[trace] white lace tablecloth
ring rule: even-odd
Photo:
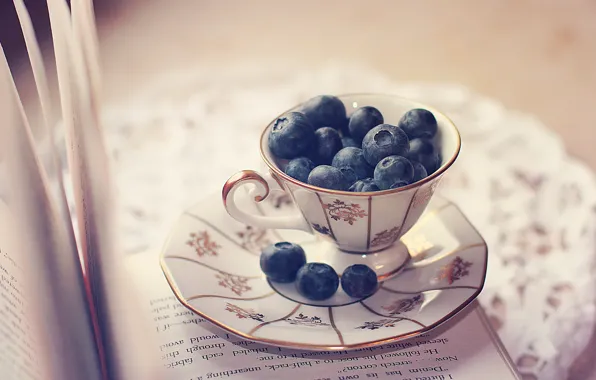
[[[171,225],[182,210],[211,192],[220,191],[222,183],[236,170],[259,167],[258,138],[261,129],[280,112],[311,96],[323,93],[376,92],[399,94],[434,106],[450,116],[462,132],[463,146],[460,158],[443,182],[442,193],[459,204],[488,241],[490,256],[488,278],[480,299],[509,352],[527,378],[560,380],[566,378],[567,368],[585,346],[594,326],[596,184],[590,171],[567,155],[559,139],[532,116],[506,109],[502,105],[457,85],[395,83],[382,75],[365,69],[333,65],[319,70],[299,72],[287,69],[230,68],[170,74],[148,85],[125,107],[108,107],[104,118],[109,147],[114,158],[121,205],[123,242],[128,253],[160,248]]]

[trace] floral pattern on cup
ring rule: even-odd
[[[335,240],[335,238],[332,231],[326,226],[323,226],[316,223],[313,223],[312,226],[313,229],[323,235],[326,235]]]
[[[419,188],[421,189],[416,193],[412,202],[412,207],[416,208],[422,205],[426,205],[430,200],[440,182],[440,177],[427,186]]]
[[[228,214],[241,223],[268,229],[297,230],[313,233],[313,223],[324,224],[332,231],[335,245],[343,252],[360,253],[373,253],[389,247],[415,224],[431,199],[441,177],[457,159],[461,146],[461,139],[457,128],[449,118],[430,107],[422,106],[433,113],[437,123],[440,141],[438,147],[442,160],[440,167],[420,181],[398,188],[372,192],[351,192],[318,187],[297,180],[284,172],[287,161],[276,156],[269,145],[269,139],[277,119],[272,121],[263,129],[259,145],[261,156],[268,169],[264,176],[252,170],[243,170],[231,176],[222,187],[222,200]],[[397,125],[405,113],[422,105],[407,99],[383,94],[353,94],[337,96],[350,114],[357,109],[366,105],[375,107],[382,113],[386,123]],[[267,215],[238,207],[238,203],[234,195],[238,189],[247,185],[252,185],[250,201],[257,204],[266,199],[272,207],[282,207],[280,191],[270,188],[275,181],[288,197],[283,199],[293,202],[293,213]],[[370,246],[376,232],[391,229],[397,225],[401,225],[397,238],[384,245]],[[291,112],[300,110],[301,104],[286,111]]]
[[[333,201],[335,202],[324,204],[323,207],[327,212],[330,218],[336,221],[342,220],[352,226],[358,218],[363,218],[368,216],[367,212],[361,208],[359,204],[352,203],[348,204],[343,201],[337,199]]]
[[[397,240],[400,232],[400,226],[396,226],[388,230],[384,230],[380,232],[375,234],[375,237],[371,240],[370,245],[372,247],[376,247],[378,246],[391,244]]]

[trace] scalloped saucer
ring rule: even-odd
[[[309,350],[339,350],[363,348],[412,337],[428,331],[454,316],[477,297],[484,284],[487,266],[487,247],[482,237],[454,204],[436,195],[418,222],[394,247],[377,253],[365,255],[340,252],[330,243],[307,233],[289,230],[261,230],[238,223],[227,214],[218,195],[214,195],[186,211],[177,222],[162,252],[161,265],[168,282],[179,301],[189,309],[227,331],[246,339],[272,345]],[[359,262],[366,263],[377,271],[381,282],[377,292],[365,299],[352,299],[340,289],[331,299],[319,302],[309,302],[298,295],[292,284],[269,283],[259,268],[259,254],[263,246],[283,240],[299,243],[305,250],[309,261],[328,262],[340,274],[346,266]],[[288,212],[294,206],[285,195],[271,196],[258,205],[246,201],[245,208],[256,207],[264,214]]]

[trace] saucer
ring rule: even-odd
[[[309,350],[340,350],[364,348],[413,337],[433,329],[455,315],[476,298],[484,285],[487,266],[487,246],[478,232],[454,204],[436,195],[415,226],[388,250],[370,254],[354,254],[338,251],[331,242],[304,232],[291,230],[263,230],[237,222],[226,213],[219,195],[214,195],[187,210],[175,225],[161,255],[161,266],[168,282],[179,301],[190,310],[229,332],[246,339],[270,345]],[[346,267],[355,263],[364,263],[376,271],[379,279],[379,287],[373,295],[363,299],[351,298],[340,289],[329,300],[313,302],[297,294],[293,284],[281,284],[268,281],[259,268],[259,257],[262,247],[280,241],[288,241],[300,244],[304,248],[309,262],[327,262],[339,273]],[[292,212],[294,205],[284,193],[276,192],[260,203],[244,201],[243,207],[267,215]],[[391,238],[390,230],[384,238]]]

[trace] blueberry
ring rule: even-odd
[[[316,130],[315,133],[314,148],[311,153],[314,162],[318,164],[330,164],[332,159],[339,150],[342,149],[342,145],[341,138],[337,130],[330,127],[323,127]]]
[[[435,172],[441,165],[441,161],[440,156],[436,153],[432,153],[434,154],[426,155],[420,155],[419,158],[419,162],[424,166],[426,170],[428,175],[429,175]]]
[[[348,127],[349,121],[349,117],[346,116],[338,129],[342,134],[342,136],[349,136],[349,131]]]
[[[340,99],[334,96],[322,95],[310,99],[302,105],[301,112],[304,113],[311,122],[315,129],[326,127],[331,127],[339,130],[346,125],[346,110],[344,105]]]
[[[375,183],[373,178],[366,178],[357,181],[350,186],[349,191],[356,192],[365,192],[380,191],[379,187]]]
[[[308,177],[307,183],[311,185],[329,189],[340,190],[346,190],[349,188],[350,184],[348,180],[340,170],[334,167],[326,165],[321,165],[314,168],[311,172]]]
[[[314,128],[305,115],[297,112],[289,112],[277,119],[274,123],[268,138],[268,146],[272,154],[279,158],[289,159],[297,157],[307,152],[311,147],[314,141]]]
[[[323,300],[332,296],[336,291],[339,285],[339,279],[337,274],[331,266],[323,263],[307,263],[299,269],[296,278],[296,287],[298,292],[303,296],[311,300]]]
[[[341,277],[341,286],[345,293],[352,297],[366,297],[374,293],[377,288],[378,282],[376,274],[372,269],[365,265],[361,264],[356,264],[346,268]]]
[[[356,142],[352,137],[346,136],[341,138],[343,148],[350,147],[355,147],[360,148],[361,145]]]
[[[380,161],[375,168],[374,173],[374,180],[378,187],[382,190],[404,186],[412,182],[414,174],[414,168],[410,161],[404,157],[395,155],[384,158]]]
[[[409,182],[402,180],[398,180],[397,182],[393,183],[390,187],[390,189],[394,189],[406,186],[410,184]]]
[[[350,183],[351,184],[357,180],[373,176],[374,169],[364,158],[362,149],[352,147],[340,149],[334,157],[332,161],[332,166],[341,169],[349,180],[353,178],[344,172],[350,168],[355,177]]]
[[[435,148],[432,141],[428,139],[422,138],[417,138],[409,140],[409,152],[405,157],[411,160],[416,161],[420,161],[419,156],[424,155],[430,155],[435,152]]]
[[[277,282],[285,283],[294,282],[298,271],[306,262],[305,252],[299,245],[287,242],[280,242],[267,246],[262,252],[260,258],[260,266],[262,270],[270,280]]]
[[[382,114],[375,107],[365,106],[354,111],[349,120],[348,128],[353,138],[358,141],[362,141],[365,135],[374,127],[378,125],[383,124],[384,120]]]
[[[308,176],[312,170],[316,165],[309,159],[305,157],[300,157],[290,160],[285,168],[285,173],[294,178],[302,182],[307,182]]]
[[[421,163],[425,168],[427,175],[433,173],[440,165],[440,160],[436,148],[431,140],[426,138],[416,138],[411,140],[409,145],[410,149],[408,153],[405,157],[409,159],[413,162],[416,161]]]
[[[426,169],[420,162],[415,161],[411,161],[412,165],[414,169],[414,176],[412,182],[413,183],[418,181],[428,176]]]
[[[358,177],[356,173],[352,167],[347,166],[343,166],[338,168],[344,176],[347,182],[348,186],[349,187],[358,180]]]
[[[363,153],[366,160],[370,165],[376,166],[379,161],[386,157],[393,155],[405,156],[409,149],[409,141],[407,136],[401,128],[387,124],[382,124],[371,129],[364,138],[362,144]]]
[[[430,138],[434,137],[438,128],[436,119],[430,111],[418,108],[407,111],[402,117],[399,122],[399,127],[403,129],[410,139],[421,137]]]

